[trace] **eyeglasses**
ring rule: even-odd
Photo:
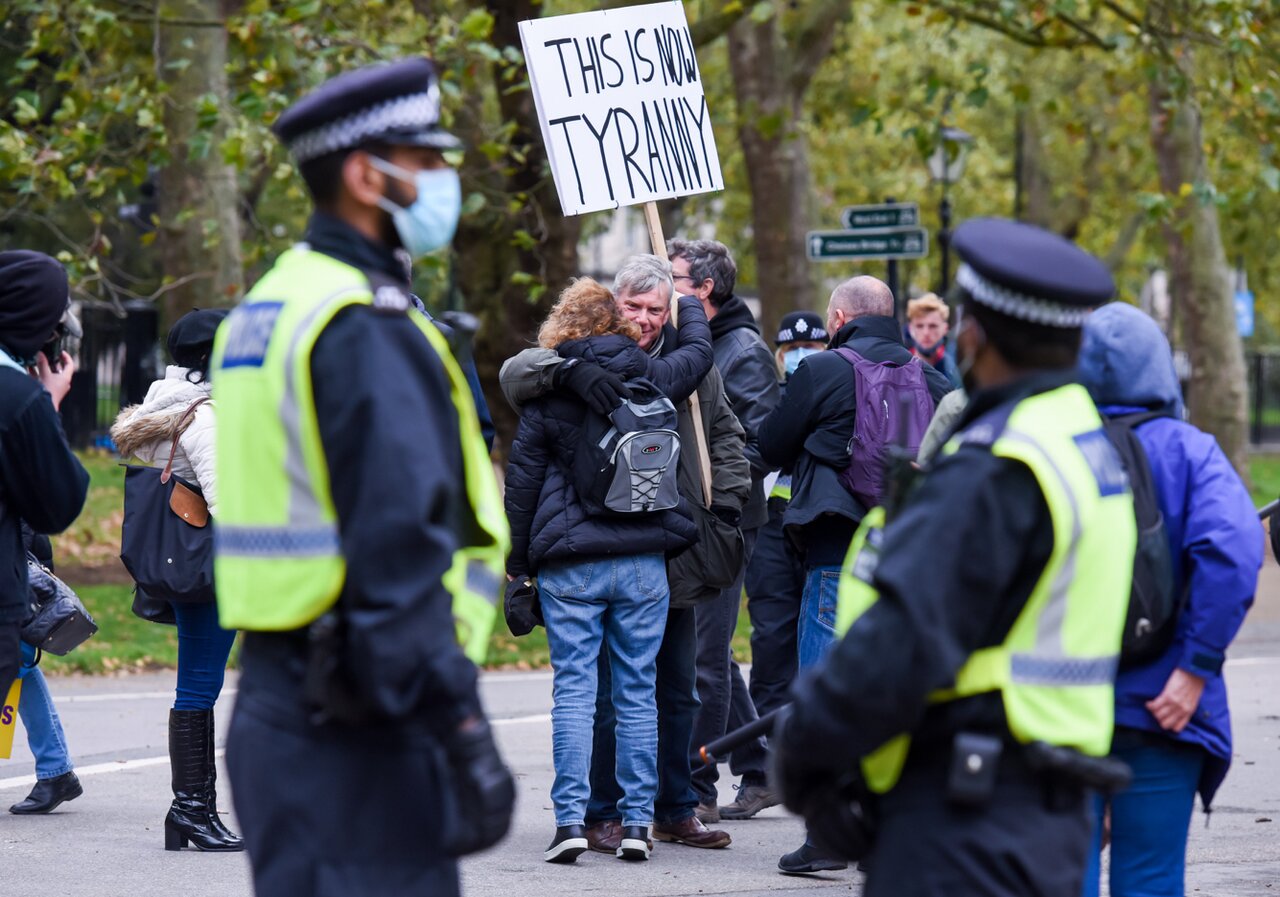
[[[697,282],[691,276],[686,274],[687,275],[674,275],[672,278],[673,281],[677,281],[683,279],[688,280],[692,282]]]

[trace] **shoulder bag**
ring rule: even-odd
[[[214,601],[213,566],[213,530],[207,505],[200,489],[172,473],[173,460],[184,424],[208,398],[201,398],[192,404],[179,420],[174,432],[169,459],[163,470],[148,466],[124,465],[126,469],[121,559],[140,589],[153,598],[182,603],[198,603]]]

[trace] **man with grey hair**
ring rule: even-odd
[[[727,247],[715,240],[673,240],[667,244],[677,289],[700,300],[710,322],[716,365],[724,381],[727,397],[745,432],[752,477],[751,493],[741,519],[745,549],[743,566],[735,580],[713,599],[698,605],[698,682],[701,707],[694,733],[695,744],[705,744],[755,720],[757,713],[730,646],[739,613],[746,565],[761,527],[769,520],[763,481],[773,469],[761,457],[758,445],[759,427],[781,398],[773,354],[762,338],[752,312],[735,292],[737,267]],[[699,796],[699,815],[705,823],[748,818],[778,802],[767,783],[767,749],[763,736],[735,748],[729,759],[730,770],[742,778],[735,801],[722,808],[717,806],[717,765],[698,765],[693,782]]]
[[[621,314],[640,328],[639,346],[652,356],[647,377],[678,406],[682,449],[677,480],[683,500],[704,511],[699,527],[729,528],[733,535],[751,484],[743,433],[725,395],[723,382],[712,362],[711,340],[706,318],[697,300],[680,298],[678,330],[669,323],[673,290],[670,264],[652,255],[630,258],[615,276],[614,293]],[[658,761],[659,787],[654,806],[654,839],[701,848],[724,848],[731,840],[727,832],[708,829],[694,813],[699,800],[691,784],[693,728],[699,704],[696,686],[697,628],[693,603],[706,597],[701,572],[689,556],[702,547],[696,546],[667,565],[671,600],[662,646],[657,657]],[[576,393],[597,412],[607,414],[628,395],[625,384],[595,364],[576,358],[565,360],[549,349],[528,349],[506,362],[499,376],[504,395],[516,407],[550,390],[564,388]],[[616,804],[622,795],[615,776],[614,712],[607,658],[600,662],[591,770],[591,796],[585,816],[590,849],[613,854],[620,844],[622,828]],[[702,477],[688,400],[696,388],[711,467],[711,507],[704,508]]]
[[[783,519],[785,534],[802,559],[805,574],[798,638],[799,665],[802,670],[816,664],[833,642],[840,568],[859,522],[868,510],[840,483],[839,474],[848,466],[857,406],[854,367],[835,351],[827,351],[805,358],[788,382],[787,401],[774,409],[760,430],[760,448],[765,460],[776,467],[792,467],[792,498]],[[919,366],[935,403],[953,388],[948,379],[931,366],[919,362],[904,345],[901,328],[893,314],[893,294],[881,280],[864,274],[839,284],[831,294],[826,317],[831,350],[846,347],[871,362]],[[799,874],[846,868],[846,861],[825,855],[808,839],[802,847],[780,858],[779,867],[784,873]]]

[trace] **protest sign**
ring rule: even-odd
[[[528,20],[518,24],[543,138],[565,216],[723,189],[723,180],[692,38],[681,0],[648,5]]]
[[[10,759],[18,715],[18,706],[22,684],[21,679],[13,680],[0,706],[0,759]]]

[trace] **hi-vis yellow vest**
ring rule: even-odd
[[[1130,591],[1136,536],[1132,498],[1121,463],[1104,432],[1096,407],[1083,387],[1073,383],[1026,399],[1016,405],[1000,433],[985,432],[982,420],[953,438],[943,450],[950,455],[967,441],[989,443],[994,454],[1021,461],[1035,474],[1052,517],[1054,544],[1049,561],[1003,644],[974,652],[958,672],[953,687],[930,695],[932,704],[999,690],[1011,733],[1021,743],[1042,741],[1101,757],[1109,751],[1114,723],[1114,680]],[[879,598],[871,582],[884,536],[884,508],[872,509],[855,535],[842,571],[835,632],[842,636]],[[863,776],[873,793],[886,793],[897,783],[910,748],[909,734],[895,736],[862,761]]]
[[[353,304],[374,304],[374,295],[365,276],[357,269],[300,245],[286,252],[219,329],[212,359],[214,392],[218,406],[216,442],[219,495],[215,573],[220,622],[227,629],[278,631],[304,627],[334,605],[345,583],[346,569],[315,408],[310,361],[317,339],[338,312]],[[459,424],[466,491],[473,522],[443,579],[464,651],[476,663],[483,661],[492,632],[510,538],[497,484],[481,434],[471,391],[442,334],[423,315],[408,312],[446,368]],[[409,459],[405,463],[437,464],[436,458]]]

